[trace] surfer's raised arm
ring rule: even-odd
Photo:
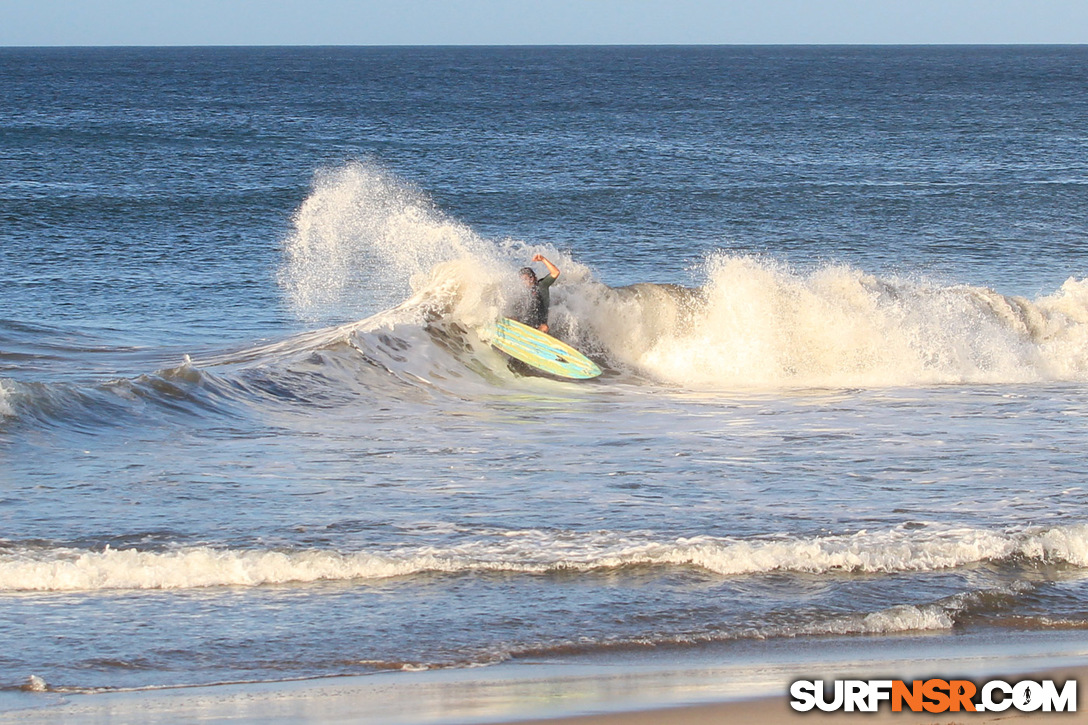
[[[541,254],[535,254],[532,258],[531,262],[541,262],[547,267],[549,274],[542,278],[538,278],[534,270],[530,267],[521,268],[519,274],[526,288],[526,293],[518,303],[519,311],[514,314],[515,318],[527,325],[546,333],[549,332],[548,317],[550,302],[549,288],[560,274],[560,270],[549,260]]]
[[[532,258],[532,262],[542,262],[547,268],[549,273],[553,278],[557,278],[560,274],[560,270],[549,260],[541,254],[537,253]]]

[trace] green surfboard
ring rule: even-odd
[[[575,379],[589,379],[601,375],[601,370],[594,362],[572,347],[548,334],[508,318],[501,318],[496,324],[480,334],[484,340],[497,349],[535,369],[560,377]]]

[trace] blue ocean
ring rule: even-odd
[[[0,689],[70,693],[436,670],[547,661],[598,662],[650,656],[773,659],[827,649],[970,647],[1025,654],[1088,654],[1088,63],[1087,47],[820,47],[242,48],[0,48]],[[563,271],[551,292],[550,329],[605,370],[598,379],[574,382],[527,374],[483,340],[518,292],[518,271],[540,252]]]

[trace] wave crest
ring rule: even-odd
[[[823,573],[834,572],[872,574],[950,569],[980,562],[1022,558],[1088,567],[1088,526],[1082,525],[1016,533],[971,529],[896,528],[888,531],[804,539],[742,540],[702,537],[663,541],[612,532],[579,535],[531,530],[505,533],[447,548],[424,547],[376,552],[344,553],[322,549],[291,551],[217,549],[201,546],[165,551],[114,550],[93,551],[67,548],[12,549],[0,555],[0,591],[61,591],[115,589],[173,589],[379,579],[433,572],[478,572],[495,571],[540,574],[555,572],[588,572],[632,566],[696,567],[717,575],[742,575],[775,572]]]

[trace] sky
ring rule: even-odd
[[[1088,0],[0,0],[0,46],[139,45],[504,45],[601,44],[951,44],[1088,43]]]

